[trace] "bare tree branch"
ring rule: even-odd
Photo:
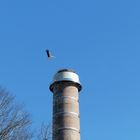
[[[42,124],[41,128],[40,128],[38,133],[37,134],[33,134],[31,131],[30,126],[31,128],[31,120],[29,114],[23,108],[23,107],[16,104],[15,103],[14,96],[13,96],[8,92],[5,90],[0,88],[0,140],[37,140],[50,140],[51,138],[51,129],[50,125]]]
[[[26,130],[29,130],[29,127],[31,123],[31,120],[28,113],[24,111],[22,107],[15,104],[14,103],[14,97],[8,93],[8,92],[2,89],[0,89],[0,140],[28,140],[30,139],[32,134],[28,131]]]
[[[38,137],[38,140],[50,140],[51,138],[51,125],[45,124],[43,123],[40,129]]]

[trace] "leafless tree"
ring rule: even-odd
[[[0,140],[50,140],[51,136],[50,125],[44,124],[42,124],[41,128],[38,130],[37,135],[35,132],[33,133],[30,128],[31,128],[31,120],[29,114],[23,108],[23,107],[16,104],[15,103],[14,97],[8,92],[5,90],[1,88],[0,89]]]
[[[5,90],[4,89],[0,89],[0,140],[31,140],[32,136],[32,134],[29,130],[30,124],[31,124],[31,120],[28,113],[20,106],[16,105],[14,102],[14,97]]]
[[[39,129],[39,133],[37,137],[37,140],[50,140],[51,138],[51,125],[45,124],[43,123],[41,126],[40,131]]]

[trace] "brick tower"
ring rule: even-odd
[[[53,93],[53,125],[52,130],[53,134],[52,136],[52,140],[80,140],[80,124],[79,105],[79,92],[81,91],[82,87],[79,80],[79,76],[72,70],[68,69],[61,69],[63,70],[59,70],[55,75],[53,79],[53,83],[50,85],[50,89]]]

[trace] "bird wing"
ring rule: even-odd
[[[51,56],[51,54],[49,50],[46,50],[46,52],[49,59]]]

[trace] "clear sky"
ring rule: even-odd
[[[81,130],[81,140],[140,140],[140,0],[84,0],[21,0],[5,0],[0,2],[0,85],[6,88],[16,96],[17,101],[25,104],[26,109],[30,112],[34,122],[35,127],[44,122],[51,122],[52,112],[52,95],[48,88],[56,71],[62,68],[72,68],[79,74],[83,89],[80,95]],[[56,57],[52,61],[48,61],[45,51],[46,48],[50,49]]]

